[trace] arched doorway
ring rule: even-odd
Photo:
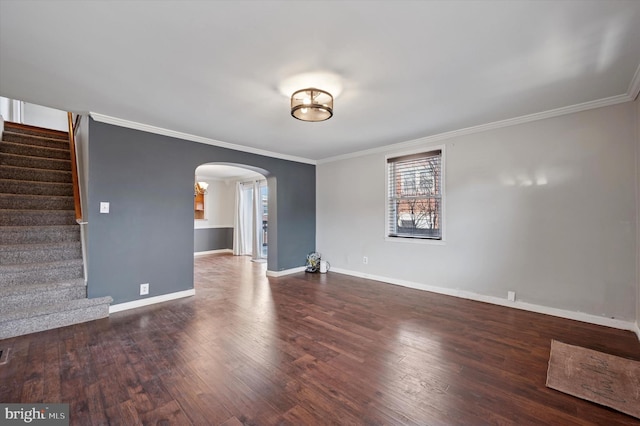
[[[259,262],[267,262],[268,253],[269,213],[267,171],[240,164],[218,163],[204,163],[195,169],[194,196],[194,251],[195,255],[222,252],[228,252],[236,255],[251,256],[252,260]]]

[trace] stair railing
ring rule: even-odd
[[[78,223],[83,221],[82,207],[81,204],[78,177],[77,164],[75,140],[75,131],[72,112],[67,113],[69,132],[69,139],[71,159],[71,166],[73,190],[74,198],[75,218]]]

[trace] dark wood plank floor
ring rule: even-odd
[[[416,424],[420,425],[541,424],[567,425],[578,424],[638,424],[637,419],[544,387],[551,338],[640,361],[640,344],[633,333],[330,273],[325,275],[302,273],[277,279],[264,277],[264,264],[252,263],[245,257],[212,255],[195,258],[196,297],[114,314],[108,319],[1,341],[0,347],[10,348],[9,363],[0,367],[0,402],[70,402],[72,425],[133,425],[137,424],[214,425]]]

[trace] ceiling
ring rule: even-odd
[[[503,120],[607,99],[630,100],[637,94],[640,53],[640,1],[292,1],[37,1],[0,1],[0,95],[73,112],[92,112],[226,143],[314,161]],[[335,90],[334,118],[320,123],[302,122],[290,117],[289,94],[294,83]]]
[[[195,171],[196,180],[205,180],[209,179],[229,181],[240,180],[250,180],[254,179],[259,180],[265,179],[265,176],[254,171],[239,167],[221,164],[208,164],[210,163],[198,166]]]

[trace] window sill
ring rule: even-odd
[[[420,244],[431,245],[446,245],[446,241],[443,239],[437,239],[415,238],[393,237],[385,236],[385,241],[389,242],[400,243]]]

